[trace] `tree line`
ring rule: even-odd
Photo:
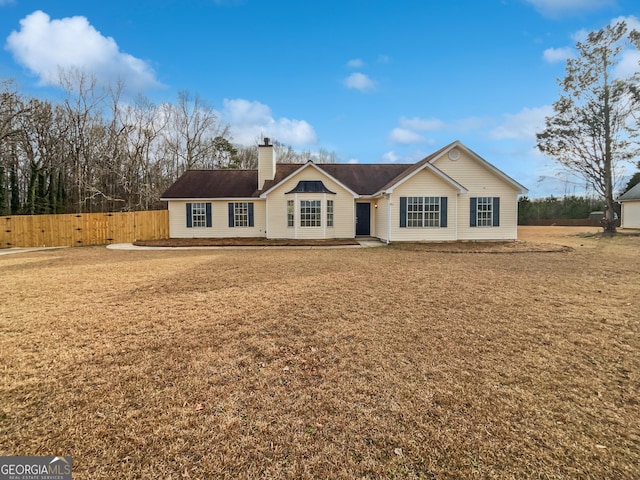
[[[521,197],[518,202],[518,220],[520,224],[525,224],[531,220],[570,219],[587,219],[592,211],[604,211],[605,203],[602,198],[594,197],[583,197],[570,195],[561,198],[553,196],[539,199],[530,199],[527,197]]]
[[[11,79],[0,79],[0,215],[150,210],[163,207],[160,196],[186,169],[231,168],[257,168],[257,147],[232,144],[229,127],[222,122],[214,108],[196,94],[180,91],[175,102],[156,104],[142,95],[129,103],[122,99],[123,85],[101,86],[93,76],[76,70],[61,72],[60,83],[63,94],[59,100],[54,101],[25,96]],[[275,141],[278,162],[302,163],[310,159],[320,163],[337,162],[335,153],[324,150],[317,152],[299,152]]]

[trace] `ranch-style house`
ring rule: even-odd
[[[311,161],[303,164],[278,164],[270,139],[266,138],[259,148],[258,168],[249,170],[223,169],[186,171],[161,197],[168,202],[171,238],[207,238],[260,237],[272,239],[323,239],[371,236],[386,242],[405,241],[511,240],[517,239],[517,198],[528,190],[457,140],[414,164],[317,164]]]

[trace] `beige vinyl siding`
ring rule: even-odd
[[[374,212],[372,216],[375,218],[375,229],[372,227],[372,235],[382,240],[388,240],[388,231],[387,227],[389,202],[388,197],[381,197],[374,200]],[[375,204],[377,204],[377,208],[375,208]]]
[[[296,175],[280,185],[267,195],[267,199],[269,215],[267,222],[267,238],[275,238],[321,239],[326,238],[351,238],[355,237],[354,213],[355,207],[353,195],[314,167],[308,166]],[[321,227],[300,227],[300,200],[321,200]],[[285,194],[294,189],[300,180],[312,181],[321,180],[328,189],[336,194],[314,193],[299,193]],[[326,199],[334,200],[334,227],[326,227]],[[287,200],[294,200],[295,222],[295,227],[287,227]]]
[[[412,177],[393,190],[391,197],[391,241],[447,241],[456,239],[455,209],[457,190],[452,186],[427,169],[423,169]],[[400,227],[400,198],[413,196],[426,197],[448,197],[447,217],[448,218],[447,227]]]
[[[640,228],[640,200],[636,201],[627,201],[621,202],[622,209],[621,214],[621,228],[632,228],[636,229]]]
[[[170,225],[170,238],[218,238],[241,237],[266,237],[266,231],[265,222],[266,218],[265,201],[261,199],[213,200],[197,199],[192,200],[173,200],[168,202]],[[228,203],[233,201],[250,202],[254,203],[254,227],[237,227],[229,228],[228,223]],[[196,202],[210,202],[212,206],[212,227],[188,228],[186,217],[186,204]]]
[[[457,161],[451,161],[446,154],[437,160],[434,165],[467,189],[469,193],[458,195],[457,200],[457,239],[462,240],[504,240],[517,238],[517,204],[518,192],[515,188],[479,162],[467,154],[463,149],[459,149],[460,155]],[[470,201],[471,197],[500,197],[500,227],[470,227]],[[448,218],[452,221],[456,217],[452,215]]]

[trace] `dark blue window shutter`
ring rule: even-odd
[[[232,202],[228,203],[228,226],[230,227],[234,227],[234,204],[235,203]]]
[[[494,197],[493,200],[493,214],[492,225],[495,227],[499,227],[500,225],[499,219],[500,215],[500,198],[498,197]]]
[[[470,226],[472,227],[476,227],[477,225],[477,199],[476,197],[472,197],[471,199],[470,197]]]
[[[448,201],[447,197],[441,197],[440,200],[440,227],[445,228],[447,227],[447,215],[448,211],[447,210]]]
[[[248,203],[248,217],[249,227],[253,227],[254,225],[254,204],[252,203]]]
[[[212,205],[211,203],[207,203],[205,204],[206,210],[206,227],[212,227]]]
[[[187,203],[186,206],[186,214],[187,228],[192,228],[192,205],[191,203]]]
[[[407,197],[400,197],[400,227],[402,228],[407,226],[406,222],[407,218]]]

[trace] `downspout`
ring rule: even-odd
[[[518,206],[519,204],[518,199],[518,195],[516,195],[515,215],[514,236],[514,240],[517,240],[518,236]]]
[[[326,218],[327,206],[327,196],[326,192],[324,193],[323,194],[323,202],[322,202],[324,206],[324,219],[322,212],[323,212],[323,208],[321,206],[321,221],[323,225],[323,238],[326,239],[327,237],[326,232],[327,234],[327,227],[326,222],[327,224]]]
[[[391,226],[391,195],[387,193],[387,233],[386,244],[388,245],[390,244]]]
[[[354,198],[352,208],[352,228],[353,238],[357,237],[356,236],[356,224],[357,218],[356,213],[357,215],[356,204],[356,198]]]
[[[298,196],[297,192],[295,193],[294,194],[294,239],[298,239],[298,231],[297,233],[298,225],[298,221],[299,221],[297,213],[298,211]]]
[[[458,205],[458,201],[460,193],[458,192],[456,193],[455,202],[455,217],[454,234],[455,238],[454,238],[457,242],[458,238],[458,220],[459,216]]]
[[[265,238],[268,238],[269,224],[269,203],[268,196],[265,200]]]

